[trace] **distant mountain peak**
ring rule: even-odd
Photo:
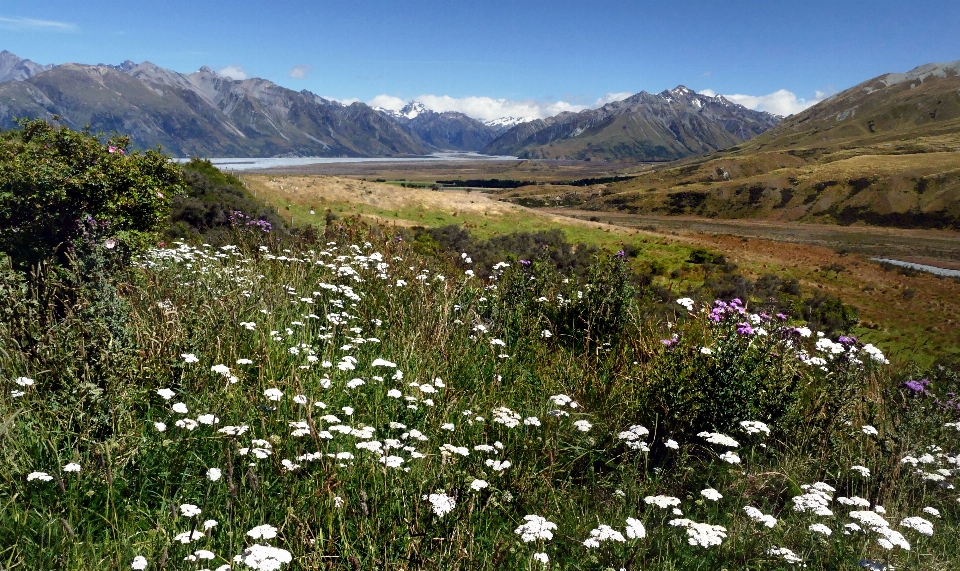
[[[411,101],[399,111],[399,115],[411,120],[417,117],[417,116],[431,112],[423,103],[416,101]]]
[[[4,49],[0,54],[0,82],[15,81],[22,81],[48,70],[54,67],[53,64],[42,65],[20,57]]]

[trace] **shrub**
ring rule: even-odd
[[[7,253],[16,267],[26,268],[48,258],[63,263],[82,235],[103,242],[128,257],[155,243],[158,234],[167,223],[171,200],[184,191],[180,168],[156,150],[127,154],[128,137],[112,136],[105,145],[88,130],[78,132],[40,120],[20,120],[20,129],[0,133],[0,225],[6,229],[0,236],[0,250]]]
[[[257,202],[237,177],[221,172],[208,160],[193,158],[182,167],[187,191],[173,200],[170,225],[166,232],[168,238],[177,239],[201,238],[207,242],[216,244],[232,241],[234,228],[245,229],[261,235],[275,234],[286,235],[287,228],[282,219],[265,206]]]

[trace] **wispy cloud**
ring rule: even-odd
[[[767,112],[784,116],[795,114],[808,108],[827,98],[828,94],[821,91],[815,91],[814,97],[810,99],[799,97],[792,92],[785,89],[781,89],[772,93],[758,96],[742,94],[722,94],[727,99],[750,109]],[[715,96],[716,92],[710,89],[704,89],[699,92],[704,95]]]
[[[0,16],[0,29],[15,31],[38,31],[61,32],[71,32],[77,30],[77,26],[72,23],[56,21],[17,17],[8,17]]]
[[[231,79],[238,80],[243,80],[247,78],[247,74],[243,68],[238,65],[230,65],[220,69],[218,73],[222,76],[227,77]]]
[[[628,92],[615,92],[611,93],[608,93],[604,95],[597,99],[594,105],[596,107],[600,107],[606,104],[622,100],[634,95],[634,93]]]
[[[313,66],[307,65],[299,65],[291,68],[288,73],[289,77],[296,79],[304,79],[311,70]]]

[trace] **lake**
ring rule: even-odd
[[[345,163],[393,163],[471,161],[517,161],[522,160],[512,156],[498,156],[488,155],[472,152],[440,152],[417,157],[281,157],[259,158],[210,158],[211,163],[219,168],[230,171],[242,171],[294,167],[318,164]],[[191,160],[187,158],[178,158],[174,161],[183,163]]]

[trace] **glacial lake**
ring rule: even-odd
[[[437,162],[462,161],[517,161],[521,160],[514,156],[502,156],[486,155],[473,152],[440,152],[417,157],[283,157],[261,158],[210,158],[211,163],[222,169],[232,171],[243,171],[303,166],[315,164],[348,163],[360,163]],[[188,162],[190,158],[176,158],[176,162]]]

